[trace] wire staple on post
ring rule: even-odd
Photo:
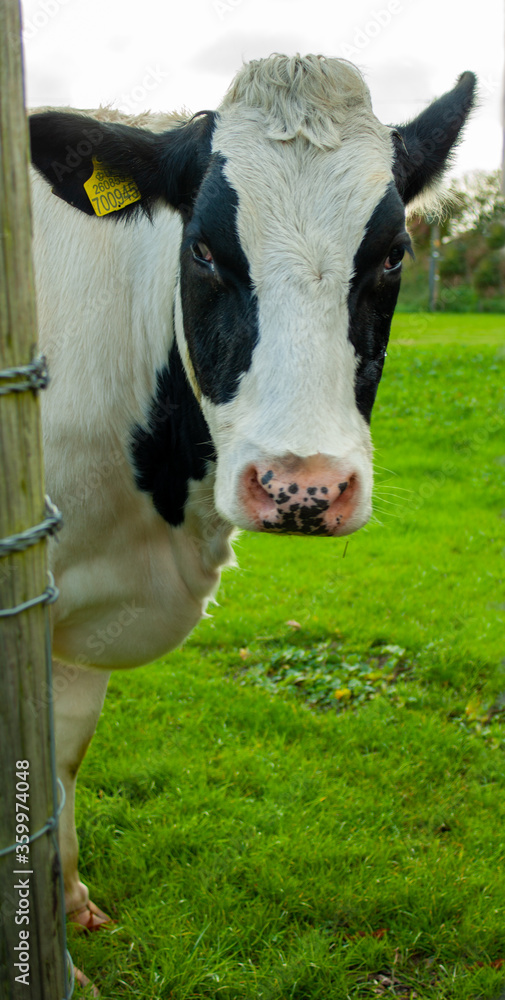
[[[0,539],[0,557],[25,550],[50,535],[54,535],[62,526],[62,514],[46,494],[45,501],[45,507],[46,517],[41,523],[20,533]],[[49,584],[43,594],[22,603],[12,608],[0,609],[0,618],[5,618],[13,616],[31,608],[41,603],[51,604],[57,599],[59,592],[51,572],[48,572]]]
[[[62,524],[62,516],[60,512],[47,495],[45,496],[45,509],[46,517],[41,523],[20,533],[0,539],[0,557],[15,552],[24,551],[30,546],[38,542],[49,535],[54,535],[60,528]]]
[[[22,365],[0,370],[0,395],[4,395],[29,390],[35,391],[47,387],[49,380],[49,375],[45,356],[40,356],[26,365]],[[2,385],[1,380],[7,380],[8,385]],[[24,375],[24,381],[14,381],[17,379],[23,378]]]
[[[4,618],[13,616],[31,608],[39,604],[50,604],[57,600],[59,595],[59,591],[54,582],[54,578],[51,572],[48,570],[49,583],[45,591],[40,595],[22,603],[12,608],[0,610],[0,618]]]

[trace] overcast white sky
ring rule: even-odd
[[[504,0],[479,0],[468,6],[449,0],[352,0],[346,4],[331,0],[75,0],[23,0],[25,67],[28,105],[69,105],[88,109],[107,103],[131,111],[188,109],[192,111],[216,107],[242,61],[279,52],[314,52],[349,58],[366,74],[377,116],[387,124],[398,124],[412,117],[434,97],[451,88],[460,72],[470,69],[478,73],[480,85],[480,107],[468,128],[453,171],[457,175],[478,168],[489,170],[499,167],[501,152],[501,101],[504,48]]]

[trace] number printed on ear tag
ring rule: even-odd
[[[94,211],[97,216],[103,216],[119,210],[141,199],[141,194],[135,181],[131,178],[120,177],[111,173],[109,169],[93,157],[93,172],[91,176],[83,185]]]

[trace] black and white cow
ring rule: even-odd
[[[275,56],[243,66],[217,112],[206,111],[188,120],[156,114],[133,119],[109,110],[86,113],[50,109],[31,116],[35,261],[41,342],[53,379],[42,399],[47,490],[64,514],[65,528],[51,550],[52,568],[62,596],[54,607],[55,700],[58,766],[68,799],[60,827],[68,910],[91,928],[103,920],[78,877],[74,808],[75,778],[100,714],[110,670],[147,663],[178,645],[198,622],[218,585],[221,568],[232,560],[230,541],[234,529],[342,536],[364,526],[371,513],[372,474],[370,416],[382,371],[404,254],[412,249],[405,224],[405,206],[440,179],[472,105],[476,78],[464,72],[454,88],[408,125],[392,128],[379,123],[372,111],[368,89],[356,67],[338,58]],[[100,218],[84,185],[98,169],[118,189],[139,199]]]

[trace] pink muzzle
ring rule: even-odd
[[[315,455],[302,459],[290,456],[247,466],[240,479],[239,496],[241,504],[254,530],[307,535],[343,535],[360,527],[364,520],[356,517],[363,493],[360,473],[349,464],[344,464],[326,455]]]

